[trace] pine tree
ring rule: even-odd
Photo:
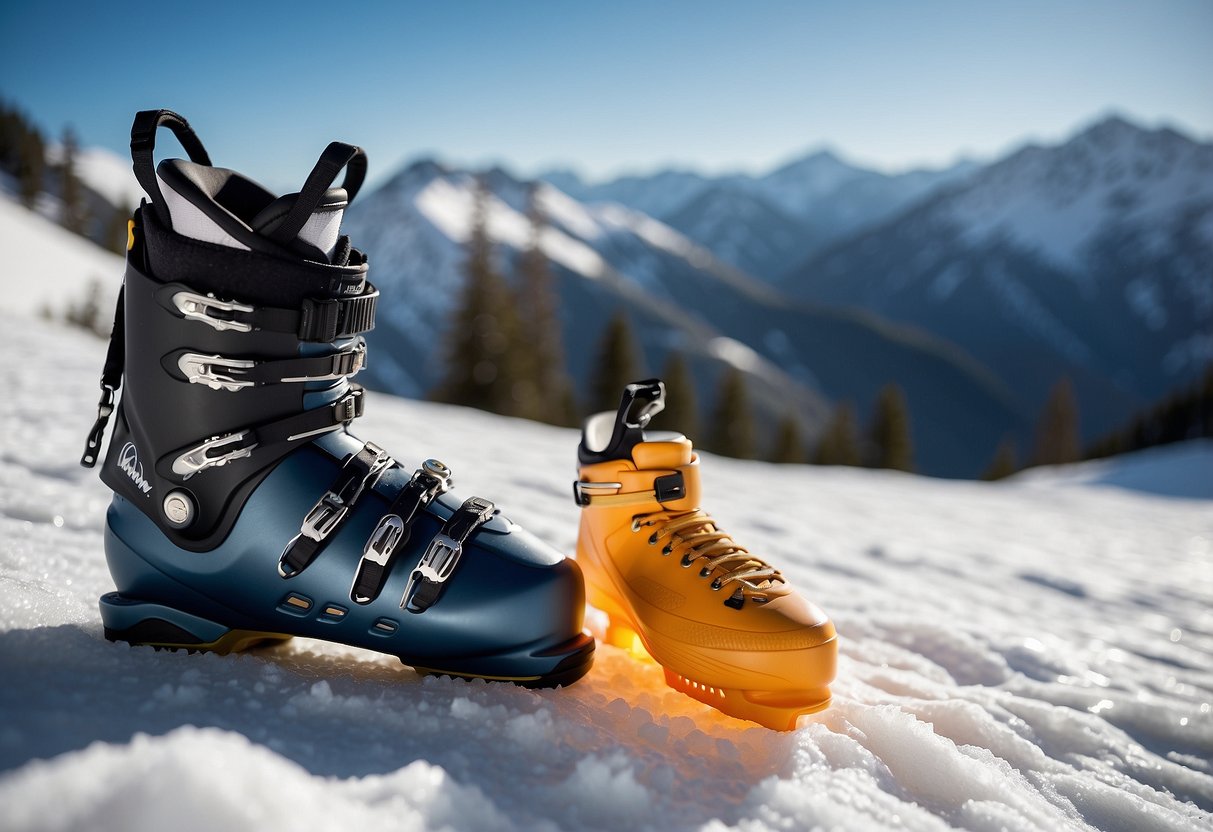
[[[912,472],[914,468],[913,459],[913,449],[906,398],[898,385],[890,383],[885,385],[878,394],[870,436],[873,452],[872,467]]]
[[[698,403],[694,383],[685,358],[681,352],[673,350],[668,354],[661,376],[666,388],[665,409],[655,416],[651,425],[656,429],[676,431],[694,440],[699,434]]]
[[[813,458],[813,463],[819,465],[833,465],[856,466],[860,465],[860,457],[853,404],[844,401],[836,406],[830,421],[821,436]]]
[[[84,235],[87,218],[82,188],[76,172],[76,159],[78,152],[78,144],[74,131],[69,127],[64,130],[62,146],[62,158],[60,166],[62,211],[61,224],[70,231]]]
[[[992,481],[1003,479],[1012,475],[1018,470],[1017,454],[1014,440],[1007,436],[999,444],[992,460],[981,476],[981,480]]]
[[[508,284],[495,267],[492,242],[487,225],[488,190],[483,180],[478,179],[465,264],[465,279],[447,338],[445,378],[432,395],[438,400],[516,416],[523,409],[515,397],[514,385],[519,375],[517,343],[518,325],[513,295]]]
[[[615,314],[607,325],[599,343],[591,393],[591,413],[616,410],[619,406],[624,387],[631,382],[639,380],[644,376],[631,328],[625,315],[621,312]]]
[[[718,388],[707,449],[723,455],[745,459],[753,458],[755,454],[755,433],[750,404],[744,378],[740,370],[731,365],[724,371]]]
[[[86,294],[76,303],[71,303],[65,311],[63,321],[72,326],[102,337],[107,336],[112,325],[112,321],[108,320],[103,308],[103,289],[101,280],[94,278],[89,282]]]
[[[41,134],[25,115],[15,108],[0,102],[0,168],[17,178],[19,196],[26,207],[32,208],[42,188],[45,168],[45,144]]]
[[[516,386],[523,414],[531,418],[551,423],[570,426],[576,424],[577,418],[571,394],[571,383],[566,371],[560,319],[557,311],[559,300],[553,288],[553,274],[541,242],[546,220],[538,201],[536,187],[532,185],[528,193],[528,218],[530,222],[530,239],[527,249],[520,255],[518,263],[518,307],[521,333],[525,338],[526,344],[520,344],[520,378]]]
[[[771,449],[769,457],[771,462],[789,464],[799,464],[805,461],[804,447],[801,436],[799,423],[794,414],[789,413],[783,417],[778,428],[775,441]]]
[[[1034,465],[1065,464],[1079,460],[1079,418],[1072,383],[1064,376],[1055,384],[1045,405],[1038,423],[1035,450],[1032,461]]]

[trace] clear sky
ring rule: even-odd
[[[460,163],[499,161],[525,173],[567,164],[593,177],[675,164],[709,170],[762,169],[826,144],[856,162],[887,170],[948,163],[961,154],[990,157],[1030,138],[1056,141],[1101,114],[1114,110],[1149,125],[1167,123],[1201,138],[1213,137],[1213,4],[1206,0],[997,2],[551,2],[198,3],[16,2],[0,3],[0,96],[17,103],[53,134],[70,121],[85,142],[124,151],[134,110],[162,106],[181,111],[199,130],[217,164],[239,169],[278,188],[295,187],[328,139],[339,138],[367,148],[374,178],[383,177],[406,160],[427,153]]]

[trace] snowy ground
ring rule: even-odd
[[[730,719],[664,687],[660,671],[603,646],[591,674],[569,689],[537,692],[506,686],[419,677],[392,659],[311,641],[230,657],[156,652],[103,641],[95,599],[110,588],[99,539],[108,492],[75,462],[94,412],[103,343],[86,335],[5,313],[0,318],[9,343],[0,379],[0,615],[0,829],[179,830],[311,828],[418,829],[873,829],[1210,829],[1213,817],[1213,502],[1148,494],[1188,481],[1208,495],[1213,445],[1198,445],[1001,484],[952,482],[857,470],[782,467],[705,458],[706,503],[736,536],[770,557],[836,617],[843,653],[833,707],[783,735]],[[575,433],[379,395],[372,397],[359,433],[385,443],[403,460],[435,455],[454,466],[460,490],[499,500],[514,518],[567,552],[574,546],[577,512],[569,497]],[[461,438],[474,431],[494,437],[490,454],[470,453]]]

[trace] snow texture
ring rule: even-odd
[[[0,830],[258,830],[303,827],[389,830],[738,829],[1199,830],[1213,826],[1213,504],[1209,503],[1213,445],[1192,444],[990,484],[934,480],[888,472],[769,465],[704,456],[705,504],[737,537],[770,559],[834,617],[842,638],[833,707],[783,734],[731,719],[665,687],[661,670],[604,645],[589,676],[567,689],[535,692],[506,685],[419,677],[393,658],[310,640],[231,657],[153,651],[104,641],[95,599],[111,587],[100,546],[108,490],[75,462],[93,417],[104,344],[91,336],[34,319],[7,294],[0,321],[10,341],[0,376],[0,558]],[[568,496],[576,432],[373,393],[358,433],[384,443],[405,463],[435,455],[453,466],[460,490],[500,501],[512,518],[567,553],[574,548],[578,510]],[[3,238],[32,240],[64,285],[79,286],[96,267],[117,278],[117,263],[97,250],[91,266],[47,226],[29,225],[1,201]],[[8,264],[1,275],[6,292],[26,279]],[[468,447],[471,434],[490,438],[488,453]]]

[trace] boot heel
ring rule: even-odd
[[[223,625],[159,604],[132,599],[112,591],[101,597],[99,603],[106,640],[121,641],[136,645],[145,645],[160,649],[183,649],[190,652],[206,651],[224,655],[262,645],[283,643],[291,639],[291,635],[229,628]]]

